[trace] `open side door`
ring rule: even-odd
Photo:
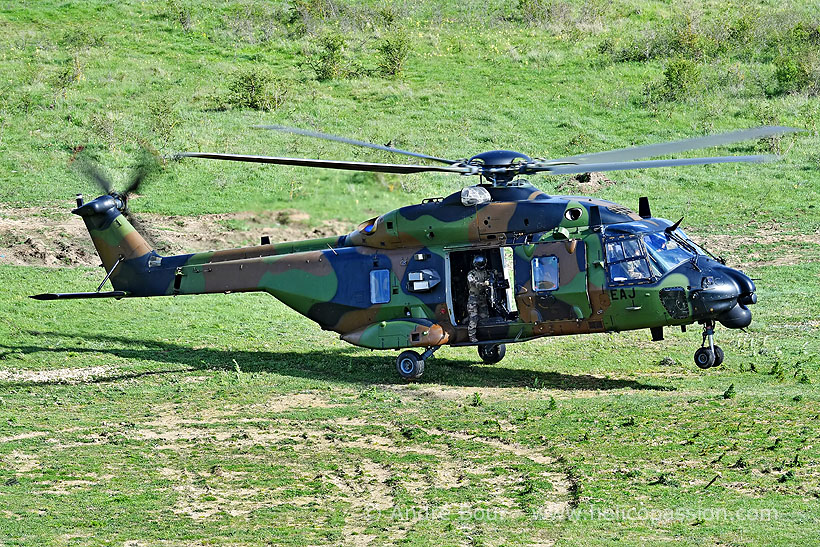
[[[592,312],[587,285],[587,271],[586,246],[583,241],[567,240],[516,246],[514,256],[515,282],[515,297],[521,320],[525,322],[536,323],[555,321],[575,321],[589,318]]]

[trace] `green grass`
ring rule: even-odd
[[[651,344],[645,332],[541,340],[510,347],[502,364],[480,367],[472,350],[447,348],[438,353],[419,384],[405,385],[395,373],[392,354],[351,348],[264,295],[87,302],[33,303],[24,295],[51,287],[85,287],[97,277],[93,271],[3,267],[2,309],[15,310],[2,318],[0,417],[4,538],[10,545],[143,541],[323,544],[367,534],[379,542],[405,538],[410,544],[457,544],[476,537],[487,544],[559,539],[565,544],[592,544],[617,538],[632,544],[669,541],[788,544],[810,541],[820,519],[816,420],[820,410],[817,325],[810,310],[820,269],[816,262],[793,268],[792,284],[781,278],[782,267],[759,268],[760,299],[750,333],[718,331],[728,358],[723,368],[700,372],[690,361],[698,333],[669,333],[666,342]],[[763,520],[729,520],[736,512],[777,511]],[[556,507],[576,510],[564,519],[549,513]],[[644,519],[611,517],[629,511],[643,511]],[[735,398],[722,397],[729,384],[735,385]],[[662,357],[671,357],[677,364],[661,366]]]
[[[606,51],[666,34],[689,9],[685,5],[635,1],[597,5],[591,14],[570,1],[546,24],[526,24],[512,3],[478,3],[440,8],[432,4],[414,10],[388,5],[397,15],[395,24],[407,30],[411,49],[402,78],[380,77],[377,45],[391,30],[374,4],[314,4],[334,6],[347,16],[312,21],[308,28],[289,22],[290,4],[225,3],[219,10],[184,2],[193,23],[186,32],[169,3],[87,3],[82,8],[40,2],[36,9],[11,5],[0,11],[3,79],[0,201],[19,205],[66,204],[77,191],[97,192],[67,167],[74,149],[83,145],[123,182],[141,138],[165,153],[192,150],[402,161],[386,154],[250,129],[256,123],[281,123],[309,127],[459,159],[492,148],[516,148],[531,155],[549,157],[692,136],[768,123],[790,124],[810,131],[784,140],[774,151],[788,151],[783,162],[769,165],[745,165],[614,173],[619,184],[605,195],[633,205],[638,195],[663,196],[659,206],[668,217],[685,210],[693,222],[729,224],[740,215],[789,224],[804,216],[794,209],[818,198],[817,129],[820,112],[816,98],[808,93],[772,94],[776,52],[797,49],[796,58],[813,49],[810,39],[795,45],[769,19],[791,26],[816,24],[820,15],[812,3],[758,8],[769,16],[749,21],[764,46],[743,50],[726,41],[716,53],[689,52],[702,66],[705,82],[684,101],[643,104],[645,87],[662,79],[667,60],[679,54],[673,45],[665,45],[647,62],[620,62]],[[133,204],[136,210],[184,214],[295,206],[316,216],[360,220],[389,207],[456,190],[464,180],[436,175],[397,177],[189,160],[168,165]],[[239,109],[216,111],[211,96],[226,97],[233,73],[255,69],[271,73],[288,92],[283,106],[272,112]],[[346,39],[345,62],[360,67],[356,77],[316,82],[304,52],[324,30],[336,28]],[[707,4],[689,32],[713,40],[723,32],[710,16],[725,11],[722,3]],[[734,146],[729,152],[773,151],[753,144]],[[559,181],[541,176],[538,181],[548,192]],[[750,16],[738,6],[725,21]],[[66,84],[61,74],[77,65],[76,76]],[[817,229],[817,215],[809,215],[809,229]]]
[[[701,372],[691,361],[701,333],[668,332],[663,343],[650,343],[646,332],[547,339],[511,346],[501,364],[478,367],[475,351],[449,347],[436,354],[419,383],[407,385],[395,373],[392,353],[354,349],[263,294],[85,302],[34,302],[25,295],[54,290],[92,290],[101,277],[96,270],[0,266],[0,540],[5,545],[104,545],[138,541],[148,545],[397,543],[454,545],[646,543],[805,544],[817,540],[820,458],[816,425],[820,410],[820,337],[818,333],[818,124],[820,104],[811,85],[790,93],[777,89],[776,67],[784,56],[816,68],[813,28],[820,18],[814,2],[744,4],[656,2],[464,2],[448,5],[318,1],[294,3],[109,2],[5,4],[0,12],[0,205],[35,208],[70,207],[75,192],[97,192],[67,166],[74,150],[83,145],[123,184],[142,138],[166,154],[185,149],[401,162],[388,154],[248,129],[256,123],[285,123],[457,158],[500,147],[551,157],[694,136],[767,123],[794,125],[808,131],[777,143],[753,142],[707,153],[785,152],[781,163],[618,172],[598,195],[634,207],[640,195],[650,195],[654,214],[683,221],[710,249],[710,234],[744,238],[731,252],[757,280],[759,299],[749,332],[717,330],[728,361],[720,368]],[[181,215],[295,207],[318,219],[362,220],[391,208],[457,190],[466,180],[439,176],[383,177],[190,160],[166,165],[131,204],[138,211]],[[287,92],[283,105],[271,112],[222,107],[235,70],[266,69]],[[350,77],[319,81],[304,63],[319,37],[332,30],[346,37],[343,65]],[[663,83],[665,67],[680,56],[697,64],[701,81],[686,98],[655,101],[645,90]],[[379,69],[379,45],[393,24],[406,31],[411,48],[400,78],[383,78]],[[771,519],[739,520],[737,511],[777,511]],[[726,40],[726,33],[748,25],[748,39]],[[532,177],[549,193],[561,180]],[[636,51],[650,51],[646,59],[622,60]]]

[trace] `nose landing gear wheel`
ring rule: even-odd
[[[501,361],[504,357],[506,352],[506,348],[505,344],[481,344],[477,347],[479,356],[485,364],[493,364]]]
[[[694,359],[697,366],[702,369],[720,366],[724,360],[724,352],[718,345],[714,344],[714,329],[715,325],[714,321],[709,321],[704,324],[702,347],[695,352]]]
[[[695,352],[694,357],[695,364],[702,369],[707,369],[715,366],[716,358],[715,354],[710,347],[701,347]]]
[[[396,360],[398,373],[404,378],[412,380],[421,377],[424,371],[424,361],[418,353],[409,350],[401,353]]]

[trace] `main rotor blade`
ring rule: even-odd
[[[406,155],[452,165],[457,162],[455,161],[395,148],[391,146],[381,145],[334,135],[308,130],[277,125],[257,125],[252,127],[259,129],[273,130],[283,132],[323,139],[390,152]]]
[[[375,163],[298,158],[212,153],[186,153],[175,154],[175,159],[187,157],[258,163],[264,163],[297,166],[326,168],[344,170],[376,172],[404,174],[427,172],[435,172],[465,174],[478,174],[478,169],[473,166],[454,165],[448,166],[433,166]]]
[[[619,162],[568,164],[562,165],[530,164],[521,171],[527,173],[541,172],[552,175],[565,174],[574,174],[588,172],[601,172],[650,168],[691,165],[698,165],[724,163],[749,162],[759,163],[775,160],[777,156],[765,155],[755,155],[751,156],[730,156],[672,159]]]
[[[556,159],[549,161],[583,164],[626,161],[643,158],[673,154],[689,150],[717,146],[747,140],[775,136],[800,131],[799,129],[781,126],[763,126],[759,127],[702,137],[613,150],[595,153],[578,155]],[[594,171],[593,168],[586,171]]]

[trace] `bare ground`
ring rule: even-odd
[[[259,243],[261,236],[268,235],[273,243],[346,234],[354,228],[353,224],[337,220],[328,220],[314,223],[306,213],[290,209],[278,211],[227,213],[196,216],[169,216],[153,214],[140,214],[139,218],[148,231],[148,236],[157,243],[157,251],[163,254],[174,254],[240,247]],[[0,206],[0,264],[44,266],[98,266],[99,259],[82,220],[66,210],[58,209],[28,208],[17,209]]]
[[[129,432],[131,436],[154,444],[155,450],[184,454],[204,443],[244,450],[254,447],[265,447],[272,451],[284,443],[305,459],[291,470],[305,481],[322,482],[321,494],[292,496],[285,487],[275,488],[252,485],[245,473],[214,467],[199,472],[170,465],[157,470],[178,496],[173,512],[195,520],[210,518],[221,512],[247,519],[256,509],[284,504],[306,508],[319,504],[337,504],[344,513],[343,542],[354,545],[374,544],[375,536],[368,534],[375,519],[387,526],[391,541],[401,541],[412,527],[411,522],[430,515],[414,512],[408,519],[396,519],[395,513],[427,506],[432,492],[478,486],[510,518],[522,518],[527,514],[515,499],[523,478],[511,469],[503,473],[482,461],[482,455],[503,451],[518,459],[531,461],[542,466],[541,476],[552,485],[544,509],[559,516],[572,504],[568,477],[555,459],[541,450],[510,442],[436,428],[425,432],[436,437],[417,444],[404,438],[395,424],[355,418],[306,420],[274,419],[275,414],[290,410],[333,406],[332,402],[318,393],[304,393],[297,397],[273,395],[264,404],[265,416],[237,427],[236,413],[247,414],[248,408],[234,408],[193,419],[187,416],[184,407],[170,404],[156,408],[153,416]],[[386,454],[415,453],[434,459],[434,465],[410,469],[397,466]],[[340,462],[335,470],[317,473],[310,460],[316,457]],[[540,544],[552,544],[553,530],[533,530],[533,539]],[[412,507],[405,507],[396,497],[397,490],[413,501]],[[442,512],[457,513],[461,507],[440,507]],[[467,452],[455,442],[470,442],[471,450]]]

